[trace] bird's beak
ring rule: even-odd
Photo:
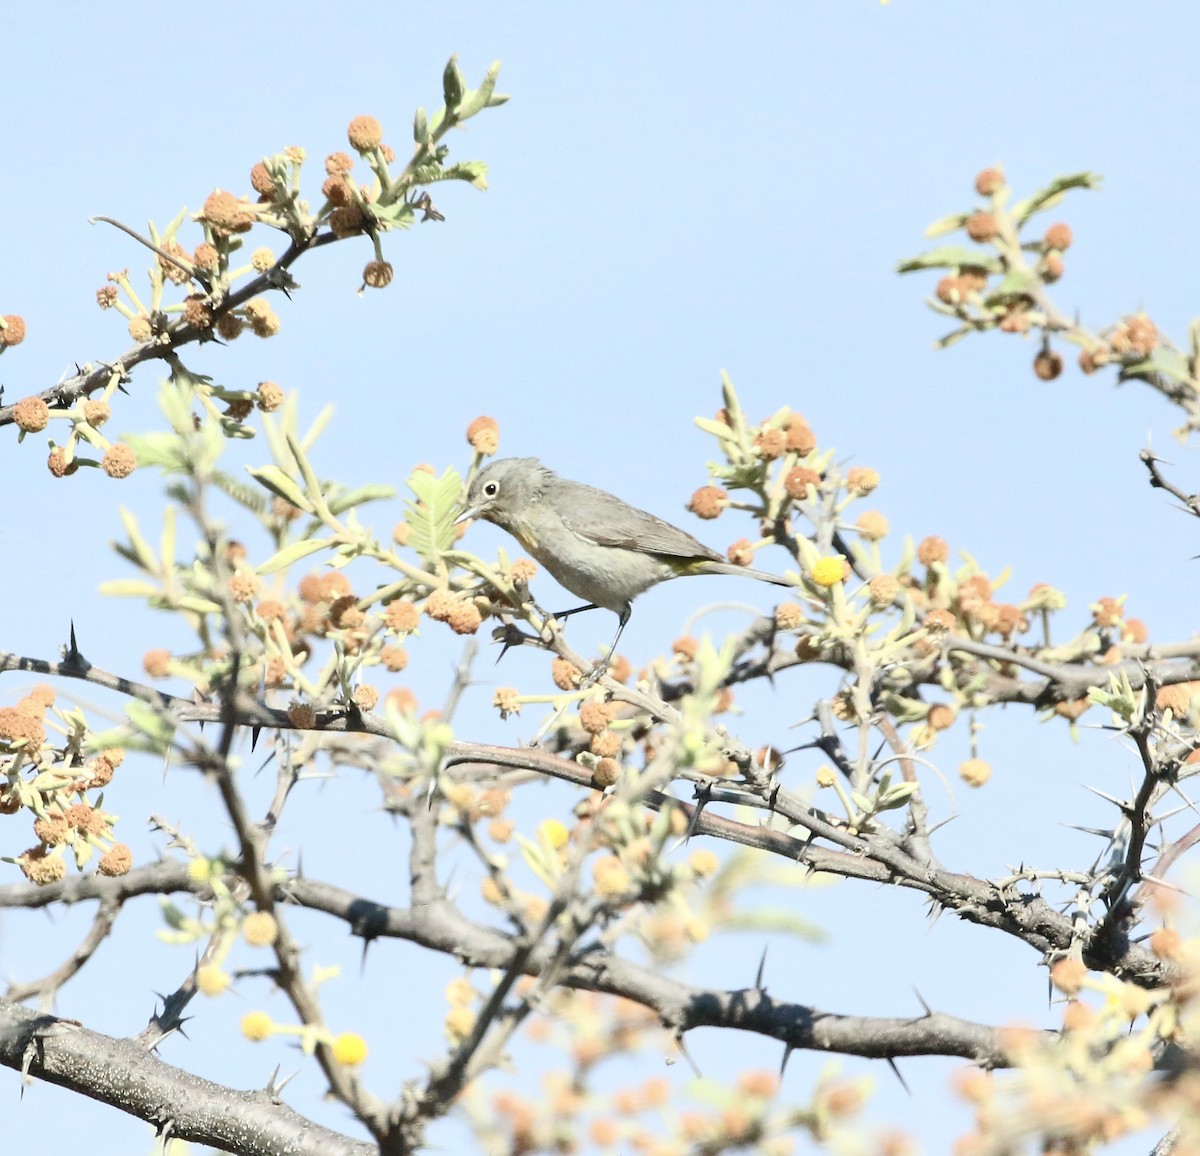
[[[463,524],[479,516],[479,506],[471,506],[467,508],[456,518],[452,524],[456,526]]]

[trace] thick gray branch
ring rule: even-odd
[[[0,1000],[0,1064],[77,1092],[149,1122],[168,1136],[204,1144],[242,1156],[375,1156],[376,1147],[316,1125],[262,1091],[236,1091],[168,1065],[134,1041],[109,1038],[67,1021]]]

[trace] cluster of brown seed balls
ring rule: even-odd
[[[1065,272],[1064,254],[1074,241],[1072,229],[1064,222],[1052,223],[1037,243],[1022,245],[1018,238],[1015,224],[995,201],[991,209],[977,210],[966,217],[962,225],[969,238],[977,243],[994,245],[999,250],[1004,272],[1020,266],[1022,248],[1032,248],[1038,254],[1034,272],[1044,286],[1058,281]],[[1079,357],[1080,368],[1087,375],[1112,362],[1127,364],[1149,356],[1161,340],[1154,322],[1142,312],[1122,320],[1096,335],[1076,326],[1075,337],[1083,347]],[[978,266],[963,266],[938,280],[935,292],[937,299],[947,305],[963,308],[968,304],[983,305],[991,270]],[[1034,323],[1031,313],[1036,304],[1032,296],[1019,294],[1005,301],[995,326],[1003,332],[1022,334],[1028,332]],[[1034,373],[1043,381],[1059,378],[1065,364],[1061,355],[1049,347],[1048,337],[1033,362]],[[994,199],[1006,186],[1004,174],[999,168],[989,168],[976,175],[975,186],[977,194]]]
[[[27,810],[32,816],[36,844],[15,858],[28,880],[42,886],[62,879],[67,871],[66,855],[69,851],[81,867],[99,850],[98,872],[115,877],[129,872],[133,857],[128,845],[115,841],[113,830],[114,817],[89,801],[85,793],[105,788],[124,759],[124,750],[111,748],[80,764],[74,756],[65,762],[61,753],[52,749],[47,740],[47,714],[56,699],[53,688],[42,683],[12,706],[0,708],[0,753],[7,755],[6,765],[0,766],[0,815],[14,815]],[[20,774],[25,768],[36,772],[31,780]]]

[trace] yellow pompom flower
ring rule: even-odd
[[[273,1033],[275,1025],[267,1013],[260,1011],[252,1011],[243,1016],[240,1022],[242,1034],[248,1039],[254,1041],[261,1041],[267,1038]]]
[[[217,996],[227,990],[231,982],[231,975],[219,966],[207,965],[199,968],[196,974],[197,989],[203,994],[209,996]]]
[[[333,1042],[332,1047],[334,1058],[341,1064],[352,1067],[361,1064],[367,1056],[367,1046],[364,1039],[356,1033],[348,1032],[339,1035]]]
[[[206,857],[197,857],[189,861],[187,872],[189,879],[196,883],[208,883],[213,876],[210,860]]]
[[[845,575],[845,561],[841,555],[834,555],[819,558],[812,568],[812,579],[817,585],[828,588],[833,586],[842,581]]]
[[[461,1006],[451,1007],[445,1018],[444,1027],[448,1038],[456,1044],[467,1038],[474,1029],[477,1018],[475,1012],[469,1008]]]
[[[539,833],[551,847],[557,850],[562,849],[567,843],[569,839],[569,831],[561,821],[551,818],[543,821],[539,826]]]
[[[248,944],[252,946],[266,946],[275,942],[278,934],[278,926],[274,917],[269,912],[252,912],[245,917],[242,923],[242,933]]]

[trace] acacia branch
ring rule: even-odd
[[[35,395],[53,406],[68,406],[109,384],[115,373],[121,381],[128,380],[131,371],[138,365],[151,360],[168,360],[183,346],[212,338],[212,329],[195,327],[180,318],[152,341],[139,344],[111,362],[89,363],[70,378]],[[222,299],[216,312],[218,316],[242,305],[261,293],[280,288],[280,276],[304,253],[338,240],[330,231],[301,238],[292,236],[290,245],[271,268]],[[0,428],[13,423],[15,405],[0,406]]]
[[[325,1128],[306,1119],[265,1091],[236,1091],[167,1064],[132,1040],[118,1040],[89,1030],[71,1021],[39,1013],[0,999],[0,1064],[84,1095],[154,1125],[161,1135],[211,1146],[238,1156],[277,1156],[281,1151],[303,1156],[375,1156],[375,1146]]]

